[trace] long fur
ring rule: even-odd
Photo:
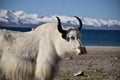
[[[61,33],[58,31],[57,24],[53,23],[46,23],[48,24],[44,24],[29,32],[19,33],[21,32],[13,32],[4,30],[0,30],[0,68],[2,71],[4,75],[5,73],[6,78],[14,80],[53,80],[58,68],[58,64],[61,58],[65,56],[67,52],[68,53],[73,53],[72,49],[73,49],[70,43],[63,39],[62,40]],[[78,46],[74,44],[77,48],[79,45],[77,41]]]
[[[55,66],[59,60],[59,58],[57,54],[56,53],[55,47],[52,39],[50,35],[53,35],[54,32],[51,32],[54,31],[55,31],[56,34],[57,24],[45,24],[40,27],[39,27],[32,31],[23,33],[15,33],[8,31],[4,30],[0,30],[0,67],[2,71],[6,76],[8,78],[14,80],[33,80],[34,78],[40,80],[52,80],[54,76],[55,72]],[[54,27],[51,27],[52,26]]]

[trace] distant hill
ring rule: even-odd
[[[49,15],[45,16],[41,16],[37,14],[29,14],[22,11],[16,11],[8,10],[0,9],[0,26],[11,27],[36,27],[41,24],[51,22],[57,22],[56,17],[54,16],[59,16],[63,24],[63,25],[70,26],[71,26],[71,25],[76,27],[77,25],[78,27],[78,22],[76,18],[67,16],[63,16],[55,15],[51,16]],[[120,21],[116,20],[109,20],[99,19],[85,18],[81,18],[83,23],[83,29],[93,29],[102,30],[100,29],[105,30],[120,30]]]

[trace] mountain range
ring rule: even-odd
[[[76,18],[74,17],[65,16],[53,15],[49,15],[43,16],[36,14],[29,14],[23,11],[16,11],[10,10],[0,9],[0,26],[11,27],[37,27],[38,25],[42,25],[41,24],[50,22],[51,23],[57,22],[56,17],[57,16],[59,16],[63,25],[68,26],[76,26],[74,27],[78,26],[78,22]],[[93,29],[102,30],[100,29],[105,30],[120,30],[120,21],[118,20],[112,20],[96,19],[86,17],[84,18],[79,17],[82,19],[83,25],[83,29]]]

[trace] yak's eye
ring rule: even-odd
[[[74,38],[73,36],[69,39],[74,40],[75,40],[75,36]]]

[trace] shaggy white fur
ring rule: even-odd
[[[0,68],[7,78],[14,80],[53,80],[55,75],[56,75],[56,69],[58,68],[58,64],[61,58],[68,54],[79,54],[80,52],[79,46],[80,47],[82,46],[81,41],[78,32],[80,31],[74,30],[72,31],[66,35],[70,37],[73,36],[75,37],[75,40],[66,41],[66,40],[61,37],[61,33],[58,31],[58,27],[56,23],[46,23],[48,24],[44,24],[29,32],[20,33],[20,32],[15,33],[15,32],[8,31],[4,30],[0,30]]]

